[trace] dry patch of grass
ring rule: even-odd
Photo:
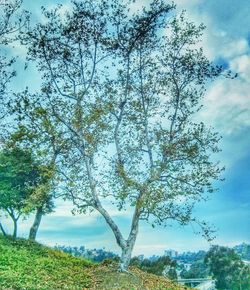
[[[178,290],[191,289],[186,287],[179,285],[163,277],[157,276],[152,274],[146,273],[134,267],[130,268],[129,273],[121,273],[117,272],[117,265],[113,264],[106,265],[105,264],[101,265],[98,265],[92,272],[95,278],[95,285],[93,285],[93,290],[154,290]]]

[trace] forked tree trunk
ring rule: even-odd
[[[16,215],[13,209],[7,209],[7,211],[9,215],[13,222],[13,232],[12,236],[15,240],[17,236],[17,222],[19,219],[21,215],[20,213]]]
[[[126,272],[127,271],[131,260],[132,254],[138,233],[139,225],[139,219],[140,213],[139,215],[138,207],[136,207],[133,218],[132,222],[131,229],[128,240],[126,242],[126,246],[122,248],[122,252],[119,265],[119,271],[124,272]]]
[[[12,236],[15,240],[17,236],[17,223],[19,219],[21,214],[20,213],[16,215],[13,209],[8,209],[7,211],[9,215],[13,222],[13,232]]]
[[[122,272],[126,272],[128,269],[129,264],[131,259],[132,253],[134,247],[138,232],[139,222],[139,213],[137,209],[136,209],[134,214],[130,232],[129,236],[127,240],[124,239],[118,227],[109,214],[102,206],[100,202],[98,202],[96,208],[102,215],[105,219],[107,223],[110,227],[113,232],[116,239],[118,245],[121,249],[122,251],[118,270]]]
[[[43,209],[42,207],[38,207],[36,213],[35,218],[33,224],[30,229],[29,235],[29,239],[31,240],[35,240],[36,238],[37,233],[40,225],[43,214]]]

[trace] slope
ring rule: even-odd
[[[96,264],[81,258],[77,258],[70,255],[33,242],[22,239],[14,240],[0,235],[0,289],[5,290],[61,290],[65,289],[76,290],[90,289],[97,290],[105,289],[110,290],[114,289],[125,290],[158,290],[180,290],[185,288],[174,284],[165,278],[145,273],[135,268],[131,269],[131,274],[117,273],[115,264],[109,263]]]

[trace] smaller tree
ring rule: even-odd
[[[34,240],[36,239],[36,237],[41,221],[43,215],[47,214],[52,212],[54,207],[53,198],[53,194],[51,191],[52,187],[51,185],[51,181],[54,175],[54,168],[53,164],[48,166],[40,166],[39,169],[39,178],[37,186],[34,191],[31,195],[29,199],[31,208],[35,208],[35,216],[34,221],[30,229],[29,235],[29,239]]]
[[[53,212],[54,206],[53,198],[54,200],[53,182],[55,178],[56,168],[56,162],[57,152],[50,158],[45,158],[49,155],[47,151],[44,146],[41,149],[38,144],[41,143],[39,137],[42,133],[42,132],[34,130],[28,130],[25,126],[21,124],[19,119],[18,126],[14,128],[14,132],[11,133],[8,138],[8,146],[13,148],[18,147],[18,148],[23,147],[27,150],[32,153],[32,155],[37,157],[35,159],[33,156],[33,165],[37,174],[36,176],[36,180],[34,180],[33,189],[31,193],[28,197],[26,201],[26,208],[27,212],[35,212],[34,220],[29,232],[29,239],[35,241],[37,234],[43,215]]]
[[[21,216],[24,216],[37,209],[42,206],[43,211],[46,208],[50,209],[50,199],[45,197],[45,188],[47,188],[48,177],[44,174],[44,170],[41,169],[36,161],[35,161],[31,151],[22,149],[15,147],[10,148],[6,147],[0,154],[0,209],[4,211],[13,221],[13,237],[16,238],[17,234],[17,223]],[[5,233],[2,226],[2,233]],[[43,196],[43,201],[41,197],[41,196]]]
[[[249,266],[244,265],[239,256],[234,251],[234,250],[226,247],[216,246],[212,246],[205,258],[205,262],[210,268],[210,272],[216,281],[216,288],[219,290],[245,290],[250,289],[250,279]]]

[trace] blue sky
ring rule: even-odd
[[[204,101],[204,107],[197,118],[214,127],[223,137],[221,144],[222,151],[217,158],[227,167],[224,173],[225,181],[219,184],[219,191],[213,194],[207,202],[199,205],[196,209],[197,216],[204,218],[208,221],[215,224],[218,229],[217,238],[213,243],[231,246],[243,242],[250,242],[250,121],[250,6],[248,0],[177,0],[178,11],[185,9],[188,17],[198,24],[202,22],[207,26],[202,42],[206,55],[211,59],[238,73],[239,77],[235,80],[219,79],[208,88]],[[71,216],[71,204],[58,201],[58,206],[55,212],[43,219],[38,236],[40,242],[51,245],[62,244],[77,246],[83,245],[89,248],[104,248],[118,251],[113,235],[101,217],[96,214]],[[180,251],[206,249],[210,246],[201,236],[195,235],[192,227],[181,228],[175,225],[165,228],[153,228],[149,225],[142,223],[137,242],[135,247],[134,254],[163,254],[164,250],[171,248]],[[13,84],[16,88],[21,89],[27,85],[32,89],[36,89],[39,83],[39,76],[31,66],[32,77],[24,78],[22,73],[25,53],[22,47],[16,47],[12,52],[21,57],[17,63],[18,75]],[[38,0],[34,1],[24,0],[25,8],[31,10],[34,16],[39,20],[40,6],[51,7],[57,3],[64,3],[67,9],[68,1]],[[125,233],[127,232],[130,220],[130,214],[126,212],[119,212],[113,209],[112,215]],[[20,224],[19,235],[26,236],[32,220],[28,219]]]

